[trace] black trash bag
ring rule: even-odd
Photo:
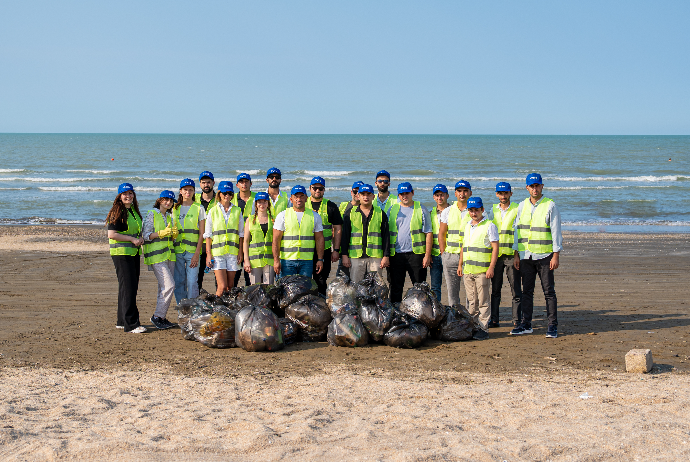
[[[435,328],[441,321],[445,315],[445,308],[431,291],[429,285],[425,282],[421,283],[416,283],[408,290],[399,307],[400,311],[422,322],[430,329]]]
[[[388,287],[384,281],[377,272],[370,272],[365,274],[364,278],[355,285],[356,298],[359,300],[375,300],[378,298],[387,298],[389,293]]]
[[[245,297],[247,302],[253,305],[260,306],[265,306],[272,309],[277,306],[277,301],[280,290],[277,287],[271,284],[254,284],[245,288]]]
[[[283,337],[283,341],[285,345],[289,345],[298,341],[300,333],[300,331],[297,325],[289,319],[285,318],[279,318],[280,325]]]
[[[435,328],[431,330],[430,334],[434,339],[453,342],[458,341],[471,340],[475,326],[473,319],[464,306],[460,305],[446,306],[446,315],[439,325]]]
[[[382,341],[384,335],[390,327],[394,310],[389,298],[385,298],[374,301],[364,300],[360,302],[359,309],[360,318],[362,323],[367,330],[372,340],[378,342]]]
[[[416,348],[422,345],[428,335],[428,328],[422,323],[417,320],[402,313],[396,312],[393,317],[390,328],[384,336],[384,343],[389,346],[399,348]]]
[[[197,299],[212,302],[216,300],[216,295],[209,292],[202,288],[199,290],[199,294],[197,298]]]
[[[178,325],[180,326],[183,336],[187,340],[194,340],[193,328],[192,327],[190,321],[194,308],[198,301],[199,300],[193,299],[182,299],[177,306],[178,321]]]
[[[315,280],[310,277],[302,275],[291,275],[278,279],[276,285],[280,290],[279,299],[279,308],[284,310],[293,303],[303,296],[311,294],[314,295],[318,294],[318,288]]]
[[[328,306],[333,316],[337,314],[352,310],[352,309],[356,304],[355,292],[356,293],[354,284],[350,282],[349,277],[341,271],[337,274],[335,279],[328,285],[326,293],[327,301]]]
[[[236,306],[236,302],[240,302],[246,300],[246,295],[243,289],[239,287],[232,287],[224,291],[222,295],[219,299],[228,306]]]
[[[281,326],[277,316],[269,309],[262,307],[250,305],[242,309],[237,315],[235,321],[235,343],[246,351],[254,352],[261,351],[276,351],[284,348],[284,344]]]
[[[321,295],[306,295],[290,305],[285,309],[286,317],[290,319],[298,325],[302,332],[302,339],[305,341],[311,341],[316,342],[325,340],[325,337],[328,331],[328,327],[332,317],[325,300]]]
[[[205,324],[201,325],[198,332],[195,335],[199,342],[209,347],[216,348],[230,348],[236,346],[235,339],[235,319],[237,311],[220,304],[214,306],[214,311],[208,319]]]
[[[349,347],[358,347],[365,346],[368,342],[368,333],[357,314],[346,313],[335,316],[328,327],[328,332],[327,337],[329,344],[334,346]]]

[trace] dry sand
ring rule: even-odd
[[[260,459],[446,460],[690,460],[689,290],[684,276],[690,269],[690,235],[660,235],[566,234],[566,249],[556,276],[561,336],[555,340],[544,339],[543,297],[535,297],[535,334],[516,338],[509,336],[509,290],[503,289],[502,328],[492,329],[489,341],[449,343],[431,341],[417,350],[396,350],[379,344],[355,350],[331,347],[326,344],[297,344],[275,353],[248,353],[239,349],[215,350],[184,340],[176,329],[141,335],[126,334],[114,328],[117,284],[101,227],[4,227],[0,227],[0,381],[0,460],[84,459],[89,460],[253,460]],[[650,375],[625,374],[624,354],[632,348],[652,348],[656,365]],[[143,270],[138,302],[143,321],[151,315],[155,304],[156,278]]]

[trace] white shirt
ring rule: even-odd
[[[284,232],[285,230],[285,211],[281,211],[277,216],[273,226],[274,229]],[[317,212],[311,211],[314,216],[314,232],[323,232],[323,226],[321,217]],[[301,226],[301,220],[304,212],[296,212],[298,222]]]
[[[181,205],[179,208],[180,213],[179,218],[180,223],[184,223],[184,219],[189,210],[191,206],[187,206]],[[206,212],[203,206],[199,206],[199,216],[198,221],[200,222],[206,219]]]
[[[213,230],[213,222],[210,214],[206,219],[205,227],[205,231],[203,235],[204,238],[211,238]],[[221,203],[217,203],[214,207],[218,207],[221,211],[225,220],[226,226],[228,221],[230,213],[235,206],[231,204],[229,210],[228,208],[227,213]],[[240,217],[238,227],[239,237],[242,238],[244,237],[244,218],[240,212]]]

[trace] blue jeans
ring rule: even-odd
[[[191,260],[194,254],[186,251],[176,255],[175,269],[174,273],[175,287],[175,291],[174,292],[176,301],[179,305],[181,299],[190,298],[195,298],[199,295],[198,280],[198,267],[191,268],[190,266]]]
[[[310,277],[312,276],[313,266],[313,260],[287,260],[281,259],[281,273],[280,277],[298,274]]]
[[[436,296],[439,302],[441,301],[441,291],[443,271],[443,262],[441,256],[432,256],[432,265],[430,270],[431,290]]]

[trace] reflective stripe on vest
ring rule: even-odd
[[[549,208],[549,204],[552,200],[543,196],[533,215],[530,198],[524,199],[521,215],[517,226],[518,250],[523,251],[528,250],[533,253],[538,254],[545,254],[553,252],[553,244],[550,226],[546,219]]]
[[[280,258],[286,260],[312,260],[315,248],[314,223],[314,212],[310,210],[303,213],[301,223],[297,220],[297,214],[293,208],[285,209],[285,230],[282,238],[280,250]]]
[[[250,198],[246,201],[245,206],[243,210],[243,216],[246,220],[251,214],[255,198],[256,192],[250,192]],[[233,196],[231,203],[235,206],[239,207],[238,199],[239,197],[239,193]]]
[[[190,207],[182,223],[180,221],[180,207],[174,207],[173,212],[174,223],[178,226],[178,236],[175,242],[175,253],[179,254],[184,252],[195,253],[197,246],[199,234],[199,216],[201,207],[199,204],[193,203]]]
[[[471,223],[467,223],[464,232],[465,237],[463,251],[463,272],[466,274],[478,274],[485,273],[490,266],[492,250],[491,246],[486,247],[485,242],[488,231],[488,227],[492,222],[484,218],[474,229],[470,235]]]
[[[109,239],[110,255],[122,255],[135,256],[139,254],[140,248],[128,241],[118,241],[113,239]],[[118,232],[118,234],[137,237],[137,238],[141,237],[142,223],[141,217],[132,208],[131,212],[127,210],[127,223],[128,227],[125,232]]]
[[[435,207],[430,211],[430,216],[432,227],[433,238],[432,251],[432,256],[440,256],[440,248],[438,240],[439,231],[440,223],[439,221],[441,213],[439,212],[437,207]]]
[[[448,214],[447,225],[448,229],[446,241],[446,247],[445,252],[459,254],[463,243],[463,238],[465,226],[471,221],[471,218],[467,212],[467,208],[463,211],[459,210],[456,201],[451,207]]]
[[[212,246],[211,244],[212,255],[219,256],[228,254],[237,256],[239,252],[239,226],[241,218],[240,207],[231,206],[228,217],[227,224],[221,208],[223,205],[219,204],[209,211],[209,217],[212,222]]]
[[[413,254],[424,254],[426,246],[426,235],[423,231],[423,222],[421,205],[419,201],[414,201],[414,209],[410,224],[410,230]],[[401,206],[398,202],[391,207],[389,217],[390,243],[390,252],[391,256],[395,256],[395,248],[397,241],[398,228],[396,219]]]
[[[493,221],[499,232],[499,257],[505,255],[513,255],[514,232],[513,227],[517,214],[518,204],[514,203],[511,203],[504,216],[502,216],[502,209],[500,208],[500,204],[493,204]]]
[[[263,233],[260,223],[252,223],[254,216],[249,221],[249,229],[245,229],[245,236],[251,236],[248,252],[249,260],[252,269],[257,268],[262,268],[268,265],[273,265],[272,247],[273,227],[273,223],[269,218],[268,223],[268,228],[266,234]]]
[[[322,198],[321,205],[317,213],[319,214],[322,220],[323,228],[324,244],[324,248],[327,250],[331,248],[332,239],[333,231],[333,225],[329,222],[328,217],[327,209],[328,201],[326,198]],[[311,198],[306,200],[305,210],[311,210],[313,211]]]
[[[383,241],[381,231],[383,213],[379,207],[372,207],[372,214],[367,227],[367,256],[374,258],[383,258]],[[350,219],[352,231],[349,246],[349,250],[348,254],[350,258],[361,258],[363,255],[363,216],[353,208],[350,211]]]
[[[287,193],[281,191],[275,205],[274,205],[272,200],[269,195],[269,205],[271,213],[271,216],[276,217],[281,212],[287,209],[288,204],[288,200]]]
[[[164,238],[157,238],[145,243],[143,246],[143,252],[145,264],[150,265],[170,260],[171,262],[176,260],[173,241],[171,235]],[[166,221],[158,209],[154,209],[148,213],[153,212],[154,222],[154,232],[158,232],[166,228]],[[171,223],[172,221],[172,217],[170,217]]]

